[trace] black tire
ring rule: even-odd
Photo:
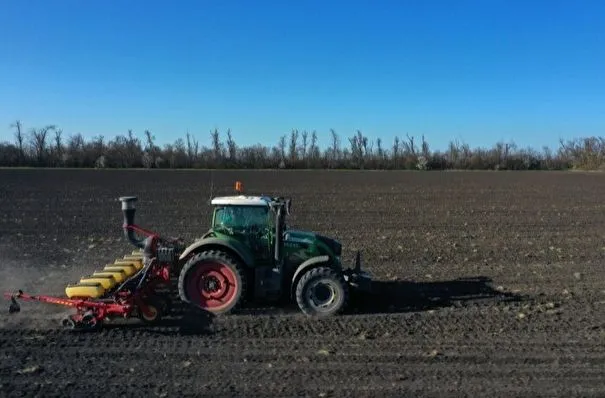
[[[196,254],[189,259],[180,272],[178,283],[178,289],[181,300],[192,306],[216,315],[227,314],[241,307],[246,296],[247,290],[247,281],[244,267],[241,261],[229,254],[218,250],[208,250]],[[227,291],[230,296],[227,303],[222,305],[211,305],[209,301],[205,301],[202,292],[205,288],[206,297],[213,294],[212,290],[217,284],[219,290],[228,285],[234,290]],[[210,276],[206,282],[214,285],[202,285],[204,272],[213,272],[215,276]]]
[[[84,315],[79,322],[75,322],[75,330],[79,332],[95,332],[101,330],[103,326],[103,322],[97,319],[95,315],[90,310],[90,313]]]
[[[170,316],[174,305],[169,295],[165,293],[160,293],[156,292],[150,297],[154,300],[158,302],[156,304],[160,305],[162,317]]]
[[[169,296],[165,295],[160,296],[160,297],[162,301],[162,313],[164,317],[166,316],[170,316],[172,312],[173,308],[173,303]]]
[[[296,300],[299,307],[303,313],[309,316],[323,317],[335,315],[343,311],[348,302],[349,296],[348,286],[343,277],[339,272],[331,268],[323,266],[311,269],[303,274],[296,286]],[[328,306],[315,304],[312,298],[316,285],[327,287],[333,295]]]

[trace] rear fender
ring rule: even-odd
[[[305,261],[298,266],[292,278],[290,290],[290,295],[292,299],[295,294],[297,284],[299,280],[305,272],[315,267],[325,264],[329,264],[330,258],[328,255],[323,255],[321,256],[313,257]]]
[[[195,242],[186,248],[180,256],[179,259],[181,261],[186,258],[192,253],[196,253],[211,247],[221,247],[226,248],[233,252],[249,267],[254,266],[254,257],[244,245],[237,241],[233,240],[228,240],[216,238],[204,238]]]

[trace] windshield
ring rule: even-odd
[[[272,224],[272,219],[268,207],[262,206],[225,206],[216,209],[214,217],[214,223],[213,227],[223,227],[239,229],[248,228],[261,228],[270,227]]]

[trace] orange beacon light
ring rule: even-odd
[[[235,184],[235,191],[239,193],[242,193],[243,187],[242,188],[242,183],[240,181],[236,181]]]

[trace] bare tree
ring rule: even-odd
[[[46,158],[48,148],[47,147],[47,139],[49,131],[57,129],[54,125],[49,125],[38,129],[34,128],[30,130],[32,138],[32,146],[33,146],[37,161],[40,166],[44,165]]]
[[[331,139],[331,146],[330,150],[331,154],[330,158],[329,167],[331,168],[335,167],[340,157],[340,139],[335,130],[334,129],[330,129]]]
[[[393,165],[394,169],[399,169],[399,162],[401,146],[400,139],[398,136],[395,136],[392,151],[392,157]]]
[[[127,142],[126,141],[127,147],[127,167],[135,167],[138,163],[138,159],[140,159],[140,155],[141,145],[140,140],[136,137],[135,137],[133,132],[130,128],[128,131]]]
[[[84,157],[85,143],[82,134],[78,133],[69,137],[67,147],[67,152],[69,160],[69,165],[73,167],[84,167]]]
[[[144,163],[147,168],[153,168],[156,163],[156,157],[157,159],[154,141],[156,136],[153,136],[150,130],[146,129],[144,132],[147,144],[146,145],[146,152],[144,155]]]
[[[362,169],[365,167],[365,158],[368,151],[368,138],[364,136],[360,130],[357,130],[356,135],[352,136],[349,140],[351,147],[351,154],[353,162],[354,167]]]
[[[384,151],[382,147],[382,140],[381,138],[377,138],[377,162],[376,164],[379,169],[382,169],[384,166],[384,160],[385,156]]]
[[[57,129],[55,132],[55,157],[58,164],[62,164],[63,162],[63,154],[62,131],[61,129]]]
[[[416,156],[416,151],[415,138],[412,136],[411,138],[408,133],[406,135],[408,140],[406,144],[404,144],[406,154],[411,156],[414,157]]]
[[[317,133],[314,129],[311,136],[311,141],[309,149],[309,153],[311,161],[311,165],[314,166],[320,156],[319,149],[317,143]]]
[[[260,144],[238,148],[229,129],[227,139],[223,145],[217,130],[211,131],[212,143],[210,147],[200,147],[199,142],[187,131],[186,140],[180,138],[173,144],[155,145],[155,139],[149,130],[145,130],[143,143],[129,130],[127,135],[119,135],[106,143],[101,135],[87,142],[80,133],[64,138],[63,131],[52,125],[28,130],[29,134],[24,133],[22,122],[18,120],[10,125],[14,135],[14,143],[0,143],[0,164],[4,166],[20,165],[93,167],[98,166],[101,157],[103,167],[139,167],[143,165],[159,167],[165,164],[172,168],[191,167],[232,167],[237,166],[246,168],[273,167],[278,163],[282,167],[291,167],[333,168],[346,166],[357,168],[404,168],[421,170],[455,168],[460,169],[491,169],[504,168],[512,170],[559,169],[575,168],[590,169],[605,168],[605,137],[584,137],[562,142],[557,152],[545,146],[541,152],[528,148],[518,149],[515,144],[498,142],[490,148],[472,148],[467,144],[451,142],[447,151],[431,153],[429,144],[424,135],[417,147],[414,137],[408,135],[402,140],[396,136],[391,148],[386,149],[381,138],[370,140],[359,129],[348,140],[350,146],[342,147],[339,137],[334,130],[330,129],[331,141],[323,152],[318,146],[318,132],[292,130],[290,134],[281,136],[278,145],[267,147]]]
[[[307,156],[308,136],[308,131],[304,130],[301,137],[302,139],[301,148],[300,148],[302,159],[306,161],[307,160]],[[304,167],[308,167],[308,162],[306,162],[306,166]]]
[[[297,156],[297,147],[298,137],[299,133],[297,129],[293,129],[291,132],[290,138],[289,153],[289,157],[291,164],[292,168],[296,166]]]
[[[16,139],[19,156],[19,161],[20,165],[24,163],[25,158],[24,147],[24,141],[25,139],[23,135],[22,128],[22,124],[20,120],[16,120],[15,122],[11,124],[11,128],[15,128],[15,139]]]
[[[236,160],[237,152],[237,147],[231,133],[231,129],[227,129],[227,144],[229,160],[231,163],[235,163],[237,159]]]
[[[280,162],[285,162],[286,156],[286,135],[282,135],[280,138],[278,146],[279,154],[280,158]]]
[[[190,166],[196,162],[197,162],[197,158],[199,149],[199,142],[187,132],[186,136],[187,144],[187,153],[189,164]]]
[[[220,137],[218,129],[214,129],[211,133],[213,160],[216,168],[217,167],[221,165],[222,158],[221,153],[222,155],[222,146],[220,141]]]

